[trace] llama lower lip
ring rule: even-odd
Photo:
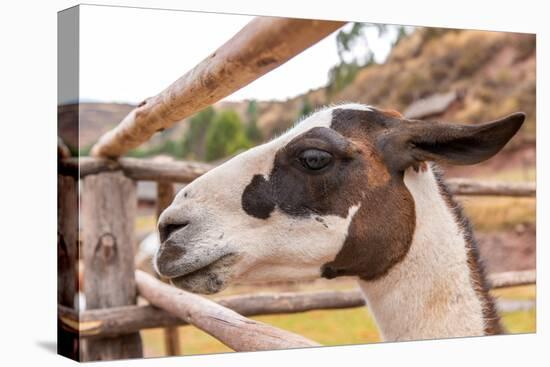
[[[187,273],[183,275],[172,277],[169,279],[173,282],[175,282],[187,279],[197,275],[200,273],[207,271],[217,263],[221,258],[217,260],[216,260],[209,264],[201,268],[195,270],[189,273]]]
[[[234,262],[235,263],[237,256],[233,254],[227,254],[206,266],[187,274],[171,278],[170,280],[173,285],[181,289],[196,293],[205,294],[213,294],[218,292],[223,289],[232,271],[228,270]]]
[[[191,292],[195,293],[206,294],[212,294],[216,293],[220,291],[224,285],[224,279],[213,272],[204,272],[196,271],[198,272],[184,276],[176,278],[171,279],[171,283],[178,288]]]
[[[230,253],[219,257],[219,258],[204,266],[187,273],[180,275],[169,277],[171,281],[175,282],[187,279],[201,274],[202,273],[206,273],[215,270],[218,266],[223,264],[228,262],[226,261],[236,256],[232,253]]]

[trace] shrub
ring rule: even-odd
[[[298,113],[297,120],[301,120],[303,118],[307,116],[313,112],[313,108],[307,98],[303,98],[300,109],[299,109]]]
[[[257,102],[254,100],[250,100],[248,104],[246,113],[247,119],[247,125],[245,130],[245,134],[248,140],[252,142],[259,142],[262,140],[262,136],[261,132],[257,126],[258,115],[257,106]]]
[[[251,147],[251,144],[245,135],[243,126],[236,112],[231,110],[226,110],[217,114],[210,125],[206,133],[205,142],[205,160],[210,161],[222,158],[232,154],[239,150]]]
[[[188,156],[192,156],[200,159],[204,157],[205,153],[205,140],[206,134],[216,115],[214,108],[210,106],[194,115],[189,121],[189,128],[184,134],[181,140],[181,154],[183,157]]]

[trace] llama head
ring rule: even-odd
[[[242,153],[195,180],[178,193],[172,204],[162,214],[159,221],[161,245],[154,260],[157,271],[181,288],[200,293],[215,293],[234,281],[265,281],[310,279],[322,276],[328,278],[349,275],[371,280],[382,276],[408,253],[415,227],[415,203],[403,180],[404,171],[410,168],[417,170],[427,161],[441,161],[453,164],[473,164],[485,160],[498,152],[519,129],[525,114],[517,113],[496,121],[480,125],[455,125],[403,119],[399,114],[366,106],[353,104],[327,108],[316,112],[276,139]]]

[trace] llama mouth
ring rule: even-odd
[[[175,286],[181,289],[195,293],[206,294],[213,294],[219,292],[227,286],[228,281],[231,277],[231,269],[237,260],[237,255],[231,253],[223,256],[209,264],[195,271],[182,275],[170,278],[170,282]]]

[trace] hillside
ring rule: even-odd
[[[74,123],[74,120],[78,118],[80,127],[79,132],[80,146],[85,147],[91,145],[104,133],[116,126],[135,106],[128,104],[106,103],[81,103],[80,105],[72,104],[58,107],[58,124],[60,132],[59,135],[64,137],[66,143],[73,146],[76,145],[76,137],[67,138]]]
[[[352,83],[331,98],[327,97],[324,88],[312,91],[282,103],[265,102],[260,104],[260,116],[259,125],[266,134],[291,125],[302,103],[306,99],[314,106],[347,101],[357,102],[404,111],[414,102],[432,95],[454,91],[460,95],[460,101],[444,112],[430,118],[445,121],[476,123],[490,120],[509,113],[521,110],[528,114],[522,138],[533,138],[535,134],[535,90],[536,86],[535,63],[535,36],[526,34],[474,31],[444,30],[424,28],[417,31],[397,44],[384,64],[369,66],[360,71]]]
[[[438,93],[453,91],[460,91],[463,96],[461,103],[437,117],[442,120],[475,123],[492,119],[519,110],[526,112],[528,116],[525,133],[534,137],[535,127],[535,39],[534,35],[478,31],[459,31],[449,30],[438,33],[430,29],[422,29],[395,47],[386,63],[367,68],[358,75],[352,84],[345,89],[337,96],[337,100],[352,100],[392,108],[403,111],[416,100]]]
[[[536,85],[535,64],[536,41],[534,35],[512,33],[421,28],[402,40],[395,46],[384,64],[375,64],[361,69],[353,81],[342,90],[329,97],[324,87],[284,101],[257,101],[258,123],[264,139],[268,139],[291,126],[298,117],[305,101],[314,108],[327,104],[348,101],[364,103],[398,110],[402,112],[410,110],[414,103],[425,99],[428,103],[438,97],[452,95],[454,99],[439,112],[425,117],[434,120],[475,123],[486,121],[520,110],[527,113],[527,120],[524,127],[507,148],[511,151],[520,151],[522,164],[534,165],[535,109],[535,89]],[[92,143],[104,132],[116,125],[133,106],[124,104],[83,103],[80,107],[81,145],[85,146]],[[188,124],[179,124],[160,134],[149,145],[165,139],[180,139]],[[222,102],[215,105],[216,110],[233,109],[245,120],[248,101],[238,102]]]

